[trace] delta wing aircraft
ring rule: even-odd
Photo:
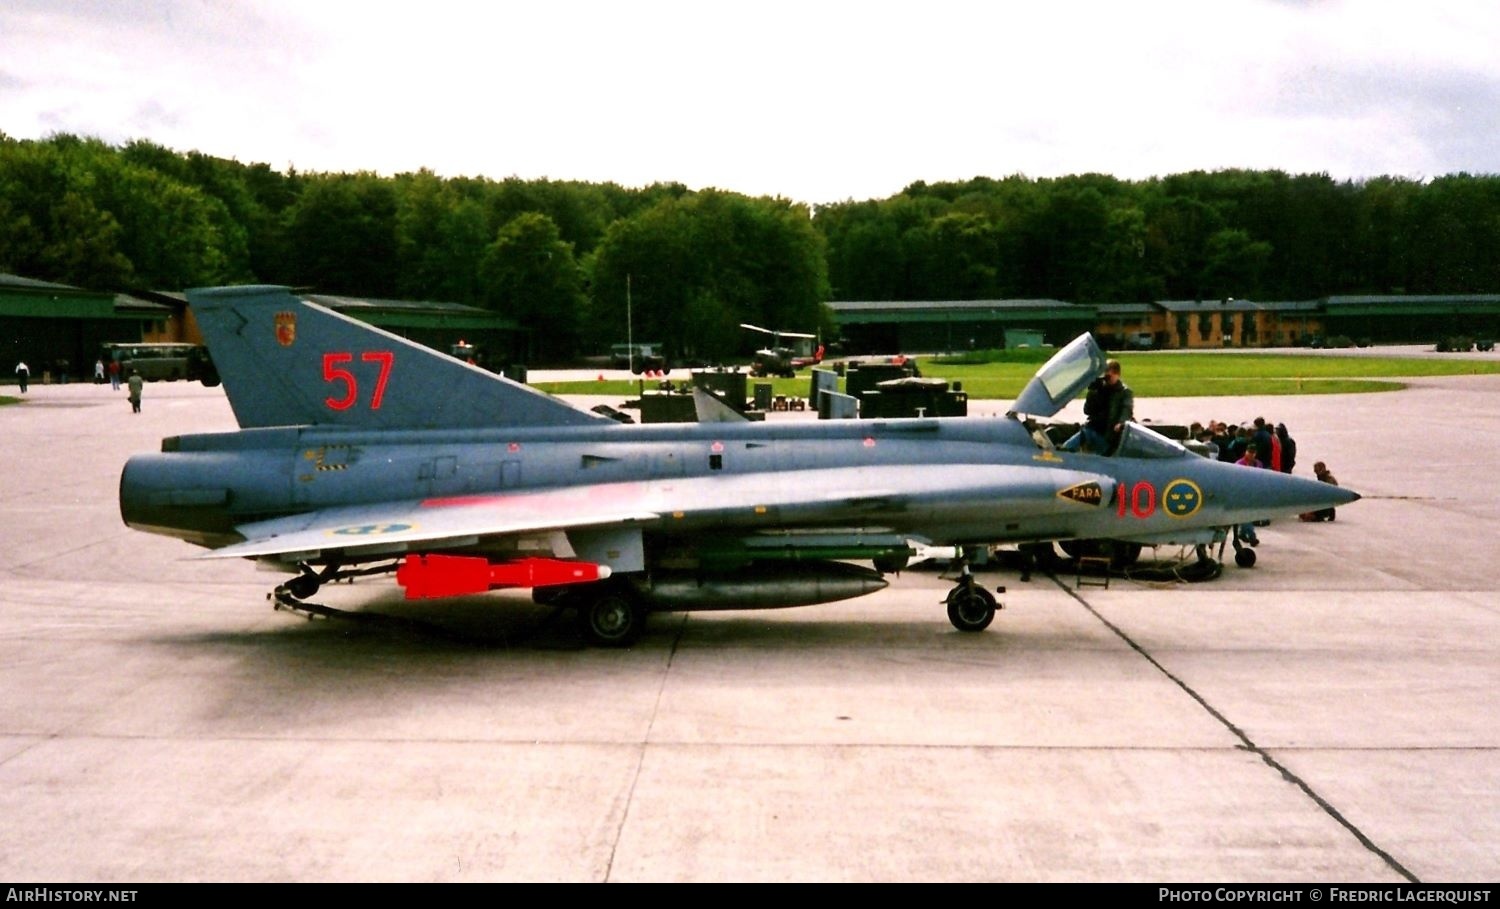
[[[281,607],[328,611],[308,599],[330,581],[391,572],[409,599],[472,595],[499,588],[532,588],[537,599],[575,608],[583,637],[597,645],[622,646],[637,638],[650,611],[791,607],[857,597],[886,587],[881,571],[900,569],[918,545],[972,546],[1079,538],[1151,541],[1352,502],[1357,494],[1312,480],[1208,460],[1140,425],[1129,424],[1113,456],[1058,452],[1021,415],[1051,416],[1101,372],[1104,355],[1088,334],[1059,351],[1026,387],[1008,418],[861,420],[624,425],[336,313],[276,286],[244,286],[189,291],[189,297],[241,430],[166,438],[160,453],[134,456],[122,472],[120,498],[123,521],[138,530],[174,536],[209,549],[204,558],[251,558],[296,575],[273,592]],[[961,631],[981,632],[994,618],[997,600],[965,569],[945,601],[949,620]]]

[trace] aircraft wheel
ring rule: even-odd
[[[591,598],[586,598],[578,607],[578,625],[581,636],[590,644],[603,647],[628,647],[638,638],[645,625],[645,611],[633,598],[616,588],[607,588]]]
[[[1235,552],[1235,561],[1238,566],[1242,568],[1249,568],[1254,566],[1257,560],[1256,550],[1246,547],[1240,549]]]
[[[950,621],[957,630],[968,632],[979,632],[988,627],[994,619],[996,611],[996,599],[983,587],[960,585],[952,590],[947,599],[947,610]]]
[[[315,595],[320,587],[320,581],[316,576],[309,574],[302,574],[286,583],[286,592],[298,600],[305,600]]]

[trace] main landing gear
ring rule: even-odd
[[[1251,568],[1256,564],[1257,556],[1255,549],[1251,548],[1257,541],[1252,542],[1243,540],[1237,526],[1233,529],[1232,542],[1234,553],[1234,559],[1237,566],[1241,568]]]
[[[605,583],[584,588],[576,593],[577,626],[580,634],[589,644],[602,647],[622,648],[631,645],[643,632],[646,621],[646,610],[639,600],[626,585]]]
[[[575,610],[577,631],[585,642],[593,646],[615,648],[628,647],[638,639],[646,624],[647,609],[630,585],[622,581],[615,580],[563,588],[538,588],[533,591],[533,601]]]
[[[993,620],[998,609],[1003,608],[994,595],[977,583],[970,569],[968,558],[962,553],[955,563],[959,569],[958,582],[950,591],[945,600],[949,620],[957,630],[968,632],[980,632],[987,628]],[[1004,593],[1005,587],[998,587],[997,592]]]

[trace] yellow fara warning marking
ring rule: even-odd
[[[415,529],[417,525],[405,523],[373,523],[371,524],[352,525],[328,530],[327,533],[331,535],[352,536],[371,536],[403,532]]]
[[[1045,451],[1039,454],[1033,455],[1033,460],[1054,463],[1062,463],[1063,459],[1053,451]]]
[[[1104,499],[1102,489],[1098,482],[1091,481],[1086,483],[1078,484],[1059,491],[1057,496],[1084,504],[1096,506],[1102,505]]]
[[[1203,505],[1204,495],[1200,487],[1194,482],[1184,478],[1177,478],[1167,484],[1162,493],[1162,507],[1168,515],[1178,518],[1186,518],[1196,513]]]

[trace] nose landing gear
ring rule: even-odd
[[[995,596],[976,582],[969,566],[968,558],[962,553],[956,562],[959,569],[958,582],[950,591],[945,600],[949,620],[956,629],[966,632],[980,632],[987,628],[993,620],[998,609],[1003,608]],[[1000,586],[996,592],[1003,593],[1005,588]]]

